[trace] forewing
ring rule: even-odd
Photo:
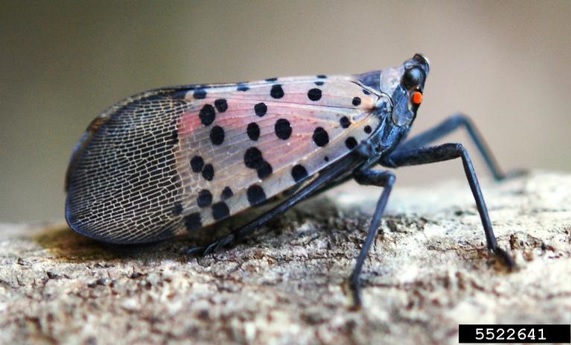
[[[259,205],[274,196],[302,182],[346,155],[378,126],[380,120],[372,114],[379,94],[350,77],[319,77],[285,78],[237,84],[183,87],[157,90],[135,96],[111,108],[91,124],[74,153],[67,176],[68,196],[66,206],[66,216],[70,225],[78,232],[105,241],[123,243],[148,242],[171,236],[181,229],[195,230],[238,213],[250,207]]]

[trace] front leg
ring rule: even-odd
[[[497,255],[507,266],[511,268],[515,266],[513,259],[502,249],[497,246],[497,241],[493,229],[485,202],[472,162],[468,153],[461,143],[449,143],[431,147],[414,148],[410,146],[404,149],[400,148],[395,151],[382,161],[380,164],[395,167],[417,165],[434,163],[458,158],[462,159],[465,174],[475,201],[485,234],[488,249]]]
[[[449,134],[462,128],[465,128],[469,136],[472,140],[494,178],[497,181],[523,174],[523,170],[516,170],[507,174],[503,173],[496,161],[491,151],[479,131],[469,117],[461,113],[456,113],[446,119],[438,125],[419,134],[407,140],[396,149],[399,151],[407,151],[416,149],[427,146]]]
[[[384,187],[383,191],[377,203],[369,228],[365,241],[362,247],[354,268],[349,278],[349,286],[353,294],[353,303],[356,308],[361,307],[360,276],[364,262],[368,255],[369,250],[377,235],[380,227],[381,218],[387,203],[390,194],[396,179],[393,173],[388,171],[368,170],[357,170],[354,174],[355,181],[363,185],[372,185],[380,187]]]

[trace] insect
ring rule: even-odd
[[[398,67],[350,76],[317,76],[267,79],[260,81],[229,84],[194,85],[157,89],[132,96],[106,110],[89,125],[73,152],[66,177],[66,219],[71,228],[79,233],[101,241],[123,244],[146,243],[165,239],[185,231],[195,232],[274,201],[278,195],[287,195],[284,199],[258,217],[208,246],[197,250],[207,253],[242,238],[305,199],[350,179],[364,185],[383,187],[365,240],[349,280],[355,304],[360,305],[359,277],[369,250],[379,230],[381,217],[395,181],[394,172],[376,167],[396,168],[403,166],[425,164],[460,158],[482,222],[488,249],[512,267],[512,257],[498,247],[486,206],[469,154],[461,144],[450,143],[431,146],[432,142],[459,128],[466,128],[497,181],[504,176],[472,122],[462,114],[454,115],[435,127],[412,138],[406,139],[423,99],[424,85],[429,72],[429,61],[418,53]]]

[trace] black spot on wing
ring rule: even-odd
[[[267,106],[265,103],[261,102],[262,103],[257,103],[254,107],[255,114],[260,117],[266,115],[267,111]]]
[[[199,192],[197,199],[197,205],[202,208],[210,206],[212,202],[213,198],[213,197],[210,191],[206,189],[204,189]]]
[[[205,104],[201,109],[199,112],[199,117],[201,121],[204,126],[208,126],[214,122],[215,118],[215,111],[213,106],[209,104]]]
[[[220,112],[225,112],[228,108],[227,100],[225,99],[216,99],[214,105],[215,103],[215,106],[219,113]]]
[[[238,90],[236,91],[244,92],[249,90],[249,86],[247,84],[243,83],[238,83],[236,89]]]
[[[262,153],[257,147],[252,147],[247,149],[244,155],[244,163],[246,167],[256,170],[257,174],[260,179],[264,179],[268,177],[268,176],[272,174],[273,170],[272,166],[262,157]]]
[[[214,169],[212,165],[213,164],[206,164],[202,170],[202,175],[205,180],[210,181],[214,178]]]
[[[355,138],[354,137],[350,137],[346,139],[345,144],[348,149],[354,149],[357,145],[358,144]]]
[[[266,200],[266,195],[263,188],[259,185],[255,184],[248,187],[247,191],[247,195],[248,201],[252,206],[258,205],[262,203]]]
[[[223,201],[224,200],[231,198],[234,194],[232,190],[229,186],[226,186],[223,190],[220,197]]]
[[[308,173],[304,166],[300,164],[297,164],[292,168],[291,173],[292,177],[297,184],[306,178],[307,178],[308,174]]]
[[[219,126],[213,126],[210,132],[210,138],[213,145],[221,145],[224,141],[225,137],[225,133],[223,128]]]
[[[202,227],[202,223],[200,213],[196,212],[189,215],[184,218],[184,223],[187,230],[196,230]]]
[[[248,136],[251,140],[256,141],[259,139],[260,133],[260,129],[257,123],[253,122],[251,123],[249,123],[247,127],[247,134]]]
[[[281,99],[284,95],[284,91],[281,84],[276,84],[274,85],[273,85],[270,92],[270,96],[275,99]]]
[[[202,87],[198,87],[200,88],[195,89],[193,93],[193,97],[196,99],[203,99],[206,97],[207,93],[207,91]]]
[[[173,206],[173,208],[172,212],[174,216],[177,216],[181,214],[183,210],[183,207],[181,203],[180,202],[176,202]]]
[[[347,128],[349,127],[351,123],[348,117],[344,116],[340,119],[340,124],[342,128]]]
[[[322,96],[322,92],[320,89],[316,88],[313,88],[309,90],[307,95],[310,100],[312,101],[316,101],[320,100]]]
[[[329,142],[329,136],[326,130],[322,127],[317,127],[314,131],[312,138],[314,142],[317,146],[322,147],[328,144]]]
[[[289,139],[292,133],[292,128],[290,122],[287,120],[282,118],[277,120],[274,127],[276,136],[281,139],[285,140]]]
[[[220,220],[225,218],[229,216],[229,209],[227,205],[224,201],[222,201],[212,205],[211,210],[212,208],[212,215],[215,220]]]
[[[191,169],[196,173],[201,172],[204,166],[204,161],[202,157],[200,156],[195,156],[191,159],[190,163]]]

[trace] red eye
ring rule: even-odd
[[[413,92],[411,97],[411,101],[413,105],[417,106],[421,104],[423,99],[423,95],[421,92],[417,91],[416,91],[414,92]]]

